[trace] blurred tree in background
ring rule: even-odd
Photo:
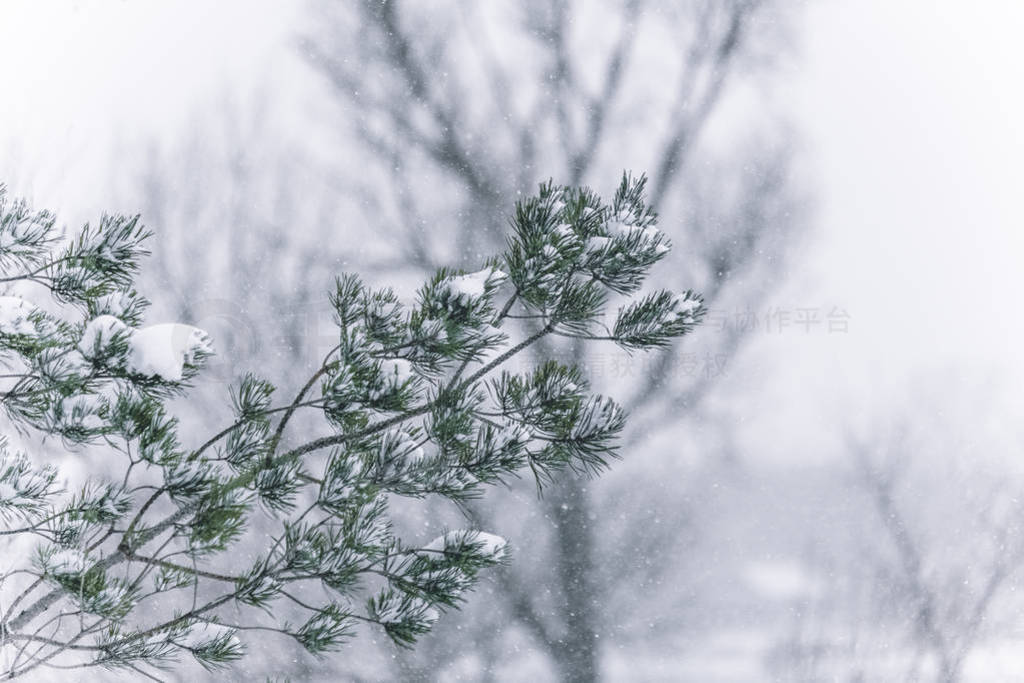
[[[672,283],[696,281],[706,290],[709,309],[725,312],[756,305],[778,276],[785,248],[799,224],[785,131],[743,118],[746,133],[715,132],[716,117],[743,116],[742,109],[768,110],[758,93],[743,92],[743,81],[769,67],[789,28],[769,2],[613,3],[530,2],[525,5],[451,3],[443,13],[413,3],[365,2],[358,13],[343,5],[324,4],[322,18],[302,44],[311,65],[323,74],[339,100],[341,116],[380,159],[394,195],[377,201],[393,209],[383,223],[397,250],[396,265],[428,268],[445,256],[465,259],[501,237],[501,209],[547,173],[567,182],[608,183],[612,166],[626,159],[652,170],[651,206],[682,218],[665,226],[687,255],[660,277]],[[516,657],[505,642],[487,642],[490,634],[505,638],[509,618],[548,654],[563,681],[590,681],[599,677],[602,642],[651,632],[621,626],[651,606],[634,602],[637,590],[661,591],[686,571],[674,561],[685,509],[680,494],[685,482],[654,504],[635,478],[623,477],[602,491],[583,480],[566,481],[534,504],[549,533],[531,551],[560,569],[553,585],[530,574],[529,565],[505,573],[498,594],[506,607],[480,633],[486,659]],[[609,381],[632,391],[628,406],[643,426],[633,432],[628,458],[641,458],[640,442],[658,430],[678,431],[740,347],[743,333],[731,327],[711,348],[689,348],[704,364],[699,372],[686,373],[680,348],[662,354],[652,366],[629,365],[629,359],[588,357],[577,344],[549,351],[568,355],[595,374],[603,363],[621,368]],[[441,209],[434,187],[460,187],[457,209],[463,218],[456,234],[429,229]],[[492,506],[473,508],[480,521],[510,524],[509,512]],[[620,511],[634,507],[644,513],[621,529]],[[644,550],[653,548],[658,560],[643,561]],[[423,667],[438,660],[423,652]],[[523,498],[505,510],[522,510]],[[727,103],[732,85],[738,102]]]
[[[1024,525],[1021,521],[1019,492],[1024,484],[1024,470],[1012,464],[1020,448],[1002,432],[1003,425],[965,418],[970,414],[961,397],[981,395],[975,388],[954,380],[957,392],[917,390],[914,413],[889,415],[848,434],[842,506],[848,508],[827,531],[830,538],[816,539],[805,563],[817,577],[804,605],[793,611],[790,626],[777,641],[769,660],[778,675],[804,680],[930,680],[948,683],[964,680],[1011,680],[1014,662],[1000,662],[1001,649],[1016,650],[1013,634],[1021,605],[1016,583],[1024,566]],[[949,380],[944,377],[930,382],[947,388]],[[969,675],[972,656],[975,664],[984,663]]]
[[[371,677],[381,663],[398,665],[395,677],[428,678],[461,671],[483,680],[514,667],[575,681],[596,680],[604,657],[635,647],[674,647],[693,613],[692,556],[702,531],[691,524],[690,494],[730,453],[728,417],[717,413],[712,397],[750,335],[735,317],[758,306],[781,279],[787,251],[801,231],[802,198],[793,186],[791,134],[774,102],[771,75],[788,49],[795,17],[789,5],[764,1],[608,2],[533,1],[521,3],[314,2],[298,50],[324,87],[307,114],[329,130],[310,146],[290,120],[282,126],[269,93],[199,121],[191,140],[154,152],[146,168],[141,208],[159,229],[157,280],[196,284],[206,301],[180,293],[174,314],[201,324],[239,356],[257,358],[280,385],[289,386],[281,368],[323,346],[328,312],[294,303],[325,286],[333,272],[349,264],[375,269],[381,281],[411,282],[444,262],[469,266],[502,244],[507,210],[542,179],[607,188],[623,167],[650,169],[650,205],[669,219],[661,224],[679,248],[653,276],[660,286],[700,288],[711,313],[706,331],[644,363],[626,354],[589,354],[572,342],[543,344],[539,352],[580,364],[595,385],[615,388],[634,417],[621,470],[598,484],[582,479],[565,480],[538,499],[527,483],[468,511],[475,521],[514,537],[529,528],[530,545],[516,549],[526,560],[470,604],[464,620],[440,628],[416,654],[350,662],[346,675]],[[428,521],[410,516],[409,525],[444,525],[451,513],[438,509]],[[455,650],[444,629],[457,627],[462,635]],[[207,234],[202,241],[186,238],[197,225]],[[555,566],[554,579],[540,577],[540,566]],[[243,274],[274,273],[272,278],[246,278]]]

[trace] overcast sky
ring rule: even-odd
[[[808,6],[798,55],[783,96],[791,102],[817,204],[810,245],[772,305],[785,309],[839,307],[849,314],[849,333],[829,334],[823,326],[805,335],[798,327],[765,338],[733,371],[756,379],[760,388],[748,407],[789,405],[781,414],[791,428],[835,412],[897,404],[921,376],[948,376],[954,389],[959,376],[1002,382],[998,411],[1019,416],[1024,403],[1014,390],[1024,379],[1024,324],[1019,306],[1024,287],[1023,137],[1018,129],[1024,119],[1024,2],[830,0]],[[227,83],[236,89],[294,69],[291,41],[300,3],[243,0],[152,2],[6,0],[0,7],[0,63],[4,68],[0,115],[0,182],[77,222],[108,208],[108,191],[96,179],[105,178],[109,144],[130,148],[152,137],[176,134],[203,100],[218,98]],[[786,454],[794,444],[785,437],[767,450]]]

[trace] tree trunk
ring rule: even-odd
[[[590,503],[585,481],[570,476],[550,491],[548,501],[551,518],[555,525],[555,548],[565,630],[555,652],[551,652],[564,683],[592,683],[599,680],[599,640],[597,631],[596,596],[593,584],[593,538],[590,523]]]

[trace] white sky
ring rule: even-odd
[[[801,435],[813,431],[814,401],[844,414],[853,427],[911,399],[926,375],[933,390],[940,386],[951,392],[986,379],[995,383],[997,409],[1008,424],[1024,407],[1019,387],[1024,383],[1024,317],[1019,312],[1024,286],[1024,175],[1020,161],[1024,156],[1024,88],[1024,2],[909,2],[835,0],[811,6],[805,26],[803,58],[793,76],[793,104],[814,177],[818,213],[808,257],[796,263],[794,277],[778,304],[793,306],[809,300],[841,303],[851,315],[849,335],[781,335],[768,342],[759,359],[788,358],[772,375],[778,400],[754,398],[751,406],[789,406],[787,424]],[[795,437],[774,444],[781,458],[794,445]]]
[[[227,87],[247,88],[289,56],[289,30],[302,3],[267,0],[188,0],[132,2],[121,0],[1,0],[0,5],[0,62],[3,66],[3,94],[0,100],[0,175],[13,191],[30,195],[36,204],[61,209],[83,218],[103,211],[104,192],[95,179],[109,177],[104,171],[111,145],[145,144],[153,136],[177,134],[202,101],[220,98]]]
[[[766,338],[735,372],[761,378],[763,386],[749,401],[752,415],[763,405],[790,406],[772,417],[785,435],[770,450],[789,452],[799,426],[830,411],[858,412],[890,403],[921,373],[982,374],[1001,378],[1009,393],[1024,380],[1024,323],[1020,310],[1024,256],[1024,139],[1019,130],[1024,114],[1024,2],[829,0],[806,7],[802,54],[788,90],[804,143],[818,208],[808,253],[794,265],[791,282],[774,303],[782,307],[840,305],[852,316],[848,335],[786,333]],[[290,60],[290,35],[300,3],[244,0],[153,2],[4,0],[0,7],[0,62],[4,70],[0,103],[0,180],[41,205],[64,210],[69,221],[92,216],[109,207],[102,182],[109,144],[136,144],[153,135],[175,134],[202,100],[219,97],[225,83],[244,88]],[[1024,407],[1019,396],[1003,406],[1008,417]]]
[[[917,355],[969,354],[976,362],[1003,354],[1008,362],[1021,345],[1022,322],[1015,299],[1024,291],[1024,207],[1021,203],[1024,105],[1024,43],[1024,3],[902,2],[837,2],[816,8],[808,22],[806,58],[798,79],[797,112],[817,165],[821,210],[820,250],[814,259],[831,285],[840,287],[881,354],[895,335]]]

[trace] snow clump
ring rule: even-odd
[[[1,296],[0,301],[0,333],[13,335],[14,334],[32,335],[37,333],[36,327],[29,319],[30,314],[36,310],[35,306],[17,296]]]
[[[116,317],[104,314],[97,317],[88,323],[78,346],[79,350],[88,357],[99,355],[117,334],[125,334],[129,345],[127,366],[130,371],[147,376],[155,376],[167,381],[181,381],[185,364],[194,364],[199,353],[212,353],[212,347],[208,334],[203,330],[186,324],[174,323],[159,324],[137,329],[130,328]]]
[[[481,531],[475,531],[455,530],[433,539],[430,543],[423,547],[423,551],[443,552],[450,546],[456,546],[463,538],[467,544],[479,546],[483,554],[492,556],[496,560],[501,559],[505,554],[507,547],[507,540],[497,535]]]
[[[496,268],[487,268],[463,275],[452,276],[447,279],[446,285],[449,292],[459,301],[467,304],[473,300],[483,296],[488,285],[494,286],[505,280],[508,276],[502,271]]]

